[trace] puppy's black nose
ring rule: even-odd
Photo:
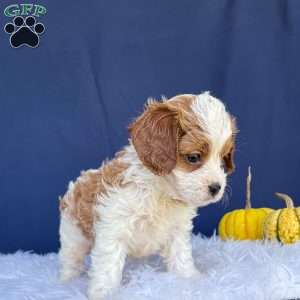
[[[220,191],[221,187],[222,186],[218,183],[214,183],[208,186],[209,190],[209,191],[212,196],[214,196]]]

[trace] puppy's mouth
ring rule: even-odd
[[[208,195],[206,199],[200,198],[196,201],[192,201],[194,205],[196,205],[198,207],[202,207],[207,206],[211,204],[219,202],[222,198],[223,193],[221,193],[213,197]]]
[[[203,199],[203,197],[199,197],[198,199],[190,199],[190,200],[184,197],[173,197],[173,200],[188,204],[189,205],[191,205],[195,207],[204,207],[214,203],[218,202],[222,199],[222,195],[218,195],[214,197],[209,196],[208,195],[206,199]]]

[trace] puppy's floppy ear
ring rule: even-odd
[[[148,104],[143,114],[134,121],[129,127],[129,132],[134,146],[139,158],[146,167],[156,175],[165,175],[171,172],[174,168],[176,164],[177,150],[177,141],[179,132],[179,128],[176,111],[171,109],[165,102],[150,101]]]
[[[235,169],[234,159],[235,147],[235,141],[236,135],[238,132],[237,126],[236,124],[236,120],[232,115],[231,118],[231,122],[232,132],[231,145],[230,150],[224,158],[224,162],[225,164],[226,170],[229,175],[233,173]]]
[[[234,156],[235,146],[233,146],[228,154],[224,157],[224,161],[226,169],[227,174],[229,174],[229,175],[233,173],[235,169],[234,159],[233,161]]]

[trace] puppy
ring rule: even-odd
[[[91,252],[91,262],[88,294],[90,300],[101,300],[120,284],[123,269],[127,255],[138,257],[159,253],[164,258],[169,271],[187,278],[200,275],[193,262],[190,238],[192,227],[192,220],[196,213],[197,208],[219,201],[223,195],[226,184],[226,178],[234,169],[233,159],[236,130],[235,120],[226,110],[223,103],[206,92],[199,95],[184,94],[161,102],[150,100],[142,114],[129,127],[130,136],[129,145],[115,155],[114,159],[103,164],[99,169],[83,172],[75,182],[71,182],[67,191],[60,202],[61,219],[60,228],[60,237],[61,247],[59,254],[61,267],[60,274],[62,280],[67,280],[79,275],[83,268],[84,256]]]

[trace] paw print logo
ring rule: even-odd
[[[7,23],[4,28],[6,33],[10,34],[10,43],[13,48],[17,48],[24,45],[34,48],[38,47],[40,38],[39,36],[44,32],[45,26],[41,23],[36,23],[34,16],[29,16],[25,19],[21,16],[16,16],[11,23]]]

